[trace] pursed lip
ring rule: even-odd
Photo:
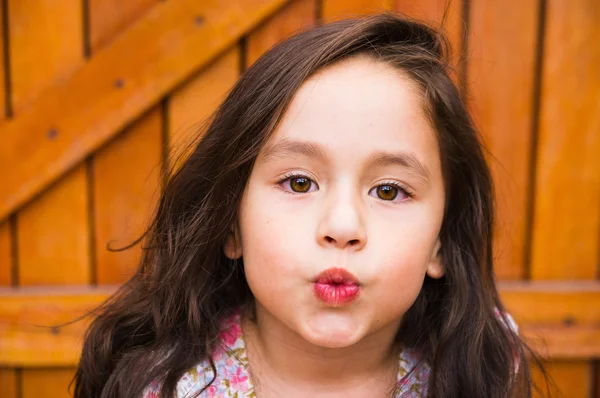
[[[342,268],[336,268],[330,268],[320,273],[313,279],[313,283],[326,284],[351,285],[356,285],[361,286],[358,280],[352,273]]]
[[[356,300],[360,293],[361,288],[357,278],[353,274],[346,270],[341,268],[331,268],[322,272],[315,277],[312,284],[315,297],[327,305],[336,307],[348,305]]]

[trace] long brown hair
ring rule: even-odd
[[[204,136],[181,167],[168,179],[151,224],[144,237],[144,249],[139,268],[133,277],[95,313],[96,317],[87,332],[75,381],[75,397],[139,397],[145,387],[157,379],[162,383],[161,396],[173,396],[176,383],[183,373],[201,361],[210,359],[219,331],[219,320],[239,307],[252,302],[253,298],[244,276],[242,260],[230,260],[223,254],[223,247],[237,218],[240,200],[258,153],[277,125],[295,93],[307,78],[324,67],[352,56],[365,55],[399,68],[420,86],[425,110],[437,134],[447,195],[445,214],[440,233],[446,275],[438,281],[427,277],[417,300],[404,317],[398,336],[404,346],[417,349],[431,368],[428,389],[428,397],[484,397],[531,396],[531,383],[525,346],[497,311],[503,312],[493,275],[492,238],[494,209],[492,180],[478,135],[463,102],[449,75],[447,42],[439,32],[420,23],[389,13],[327,24],[297,35],[274,47],[245,72],[213,116]]]

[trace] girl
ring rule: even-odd
[[[101,308],[87,333],[75,382],[75,397],[392,397],[486,397],[531,396],[530,379],[523,345],[503,308],[494,283],[492,261],[493,200],[491,179],[478,136],[447,70],[445,42],[437,32],[416,22],[386,14],[328,24],[295,36],[269,51],[242,76],[215,115],[203,138],[187,161],[168,181],[146,237],[146,247],[137,273]]]

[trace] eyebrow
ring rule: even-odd
[[[276,142],[266,147],[262,155],[263,160],[267,161],[271,159],[296,155],[301,155],[310,158],[315,158],[323,162],[327,162],[327,156],[325,151],[322,146],[314,143],[281,139]],[[376,167],[381,167],[399,165],[412,171],[426,183],[427,183],[430,176],[430,172],[426,166],[418,160],[414,154],[406,152],[399,152],[395,153],[383,151],[377,151],[369,156],[366,162],[367,168]]]
[[[428,169],[424,164],[420,162],[414,154],[405,152],[392,153],[383,151],[378,151],[371,155],[367,161],[368,167],[381,167],[393,165],[398,165],[414,171],[417,176],[421,178],[427,183],[430,176],[430,173]]]
[[[311,158],[315,158],[324,162],[328,159],[323,148],[319,145],[314,143],[298,141],[293,141],[286,139],[281,139],[266,148],[262,156],[263,160],[267,161],[271,158],[278,158],[296,155],[302,155]]]

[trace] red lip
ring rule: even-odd
[[[360,285],[356,277],[346,270],[339,268],[331,268],[320,273],[313,281],[313,290],[317,298],[329,305],[339,306],[349,304],[358,298],[360,290]]]

